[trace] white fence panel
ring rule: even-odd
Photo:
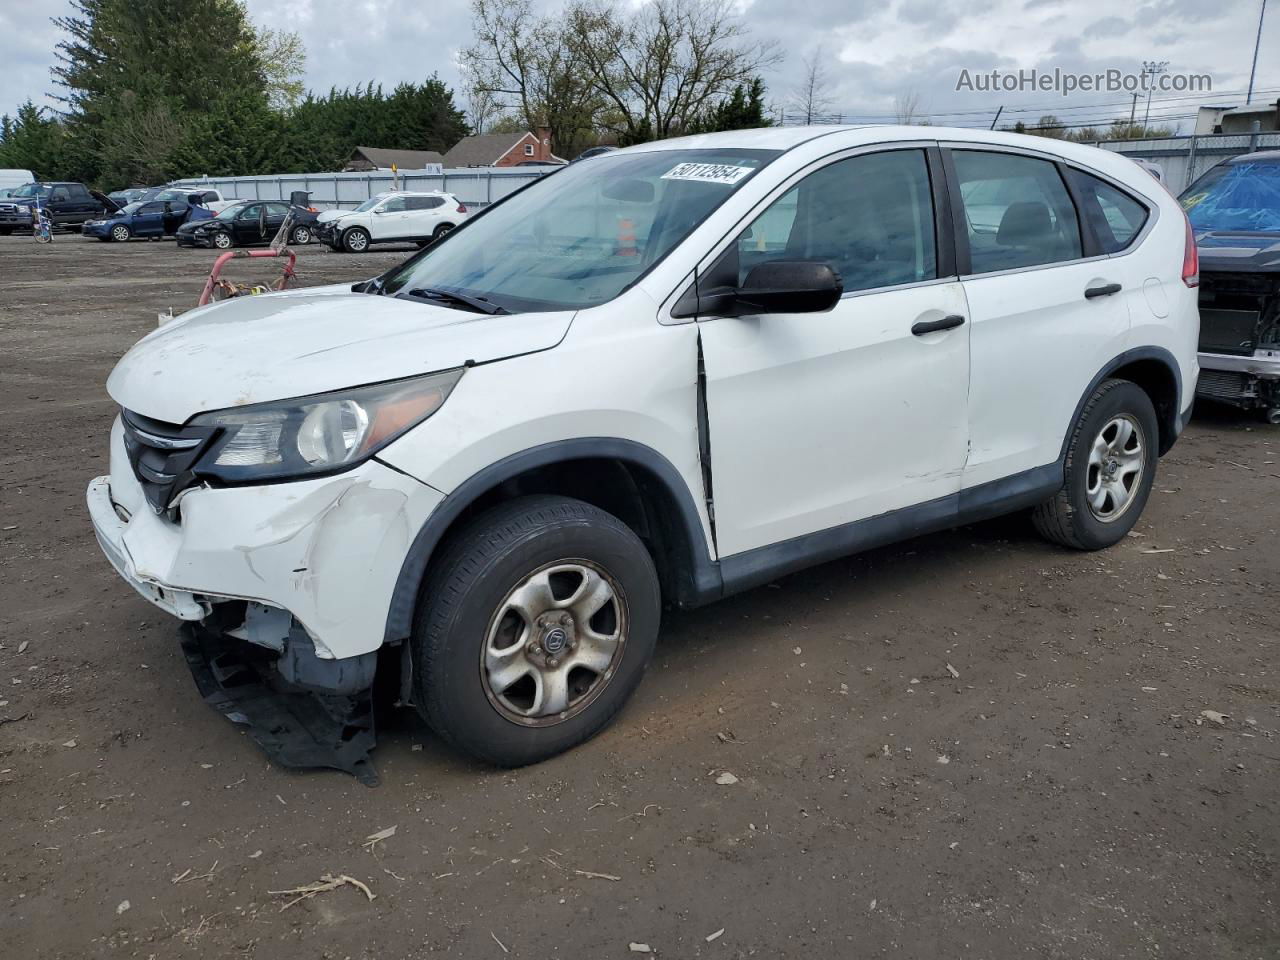
[[[394,189],[450,192],[468,206],[483,207],[504,197],[531,181],[558,168],[541,168],[468,168],[446,169],[439,173],[416,171],[401,172],[395,177],[386,171],[339,173],[320,173],[233,177],[191,178],[174,182],[177,186],[191,187],[204,186],[221,191],[225,197],[244,200],[267,199],[287,199],[293,191],[310,192],[312,204],[320,208],[353,208],[376,194]]]

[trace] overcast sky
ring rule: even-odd
[[[1210,74],[1215,95],[1157,94],[1151,116],[1186,117],[1200,102],[1243,103],[1261,0],[1143,0],[1128,4],[1107,0],[812,0],[738,0],[745,22],[758,36],[778,38],[785,60],[765,74],[772,104],[785,107],[804,73],[803,58],[819,54],[827,68],[833,112],[861,118],[891,116],[896,97],[915,92],[920,111],[939,123],[987,125],[1000,103],[1006,105],[1001,123],[1053,113],[1070,123],[1100,122],[1127,113],[1128,95],[1080,91],[1067,98],[1044,92],[984,93],[955,90],[962,68],[974,73],[1029,68],[1095,73],[1111,68],[1138,72],[1144,60],[1168,60],[1170,72]],[[466,0],[414,3],[403,0],[247,0],[251,17],[261,25],[299,31],[308,52],[306,82],[318,92],[371,80],[390,86],[402,80],[420,80],[434,71],[454,87],[458,81],[457,54],[470,40],[470,17]],[[0,113],[13,111],[27,96],[42,104],[52,87],[49,70],[60,33],[49,18],[69,11],[67,0],[0,0]],[[1273,102],[1280,96],[1280,3],[1272,2],[1263,35],[1254,99]],[[549,11],[561,5],[555,0],[542,0]]]

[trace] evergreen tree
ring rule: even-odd
[[[738,84],[731,94],[696,120],[689,132],[702,133],[766,127],[771,125],[771,121],[765,115],[765,86],[762,78],[757,76],[746,85]]]

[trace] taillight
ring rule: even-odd
[[[456,213],[464,214],[468,212],[466,205],[460,202],[459,203],[456,209]]]
[[[1189,220],[1184,214],[1186,232],[1185,236],[1184,255],[1181,278],[1185,285],[1190,288],[1198,287],[1200,282],[1198,252],[1195,235]]]

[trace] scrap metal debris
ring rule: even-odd
[[[505,955],[511,953],[504,943],[491,931],[491,936],[494,941],[502,950]]]
[[[294,898],[281,907],[281,912],[302,901],[313,897],[321,893],[331,891],[346,885],[350,885],[355,887],[365,894],[370,902],[377,897],[366,884],[346,874],[338,875],[325,874],[316,882],[287,890],[269,891],[271,896],[293,896]]]

